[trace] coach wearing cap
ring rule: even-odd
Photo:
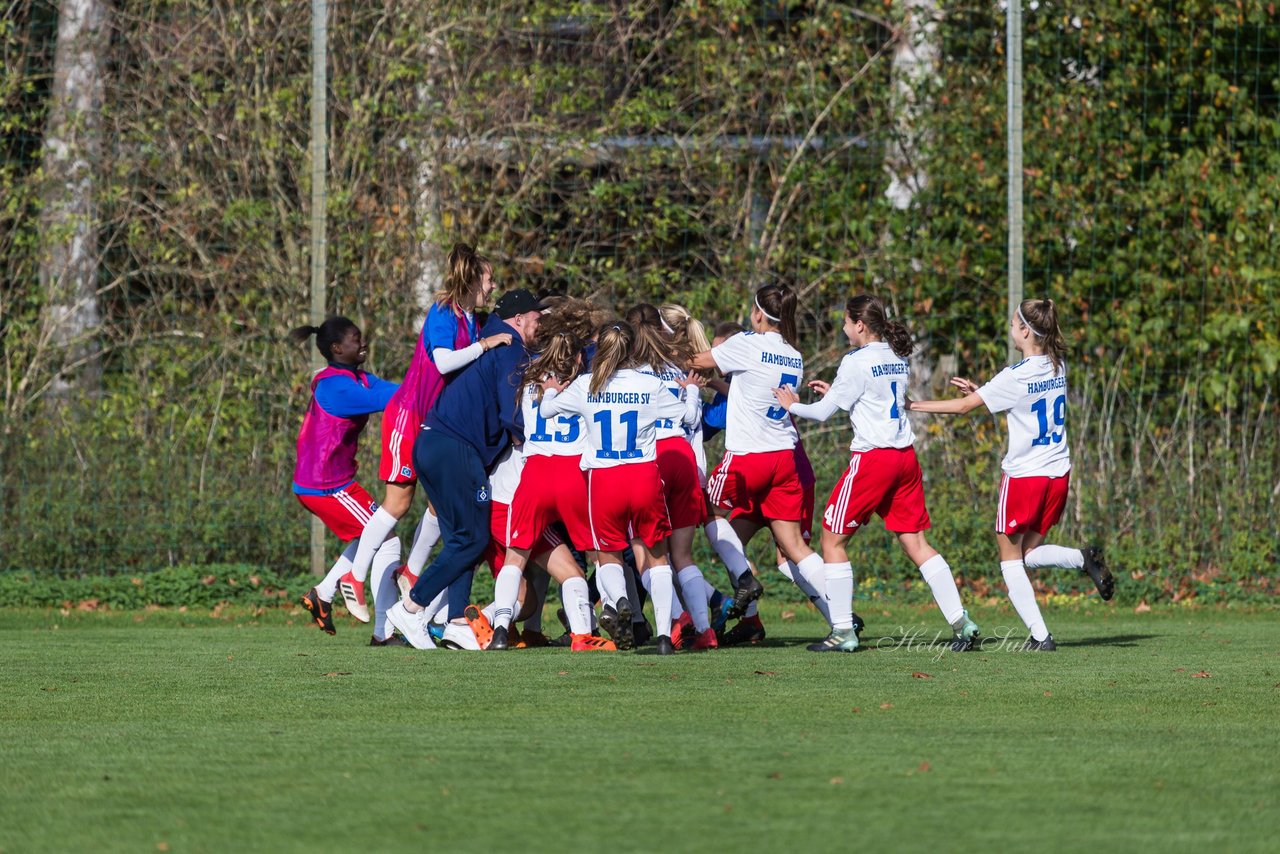
[[[544,305],[527,289],[510,290],[499,299],[480,336],[486,338],[508,332],[512,344],[489,349],[447,383],[425,421],[414,448],[414,465],[439,520],[443,546],[434,561],[426,567],[406,599],[389,609],[388,618],[414,647],[430,649],[434,645],[418,613],[453,582],[473,570],[490,538],[490,489],[487,471],[510,444],[523,442],[523,427],[517,402],[521,378],[528,358],[525,343],[533,341]],[[461,619],[466,597],[450,597],[450,619]]]

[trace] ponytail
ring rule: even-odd
[[[618,370],[632,365],[632,350],[636,336],[633,327],[623,319],[601,326],[597,334],[597,348],[592,363],[592,372],[588,391],[594,395],[602,391]]]
[[[332,346],[341,342],[351,329],[358,329],[355,323],[346,317],[331,315],[325,319],[320,326],[304,325],[290,331],[289,336],[292,340],[298,343],[303,343],[312,336],[316,336],[316,346],[323,358],[327,361],[333,360]]]
[[[441,305],[449,304],[459,306],[464,303],[472,290],[478,286],[486,270],[491,268],[490,262],[473,247],[463,242],[456,242],[448,255],[446,272],[443,289],[436,295],[436,302]]]
[[[664,322],[671,331],[674,347],[678,354],[684,357],[681,365],[694,355],[712,349],[703,324],[680,305],[667,303],[658,308]]]
[[[654,371],[662,371],[669,365],[683,364],[686,360],[679,357],[672,345],[671,335],[657,308],[647,303],[641,303],[628,310],[624,316],[627,323],[631,325],[634,335],[634,341],[631,350],[632,361],[639,365],[649,365]]]
[[[1055,376],[1063,372],[1065,365],[1066,343],[1060,328],[1055,304],[1050,298],[1041,300],[1022,300],[1017,311],[1020,320],[1032,333],[1053,365]]]
[[[910,331],[899,319],[889,320],[886,307],[881,299],[872,295],[859,295],[849,299],[846,305],[846,312],[853,321],[861,321],[880,340],[886,342],[898,358],[909,359],[915,345]]]
[[[551,375],[566,384],[571,383],[577,376],[580,364],[581,341],[566,331],[560,331],[546,338],[542,349],[524,371],[521,386],[540,383],[544,377]],[[542,391],[539,387],[536,398],[541,401]]]
[[[795,317],[799,298],[789,286],[778,284],[768,284],[756,291],[754,302],[756,307],[762,312],[769,323],[777,327],[784,340],[793,347],[798,347],[798,337]]]

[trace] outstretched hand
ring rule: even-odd
[[[808,388],[824,396],[829,392],[831,386],[828,382],[820,380],[812,380],[807,383]]]
[[[965,394],[970,394],[978,390],[979,385],[966,378],[960,377],[955,377],[950,380],[950,384]]]
[[[780,387],[772,390],[775,397],[778,401],[779,405],[785,410],[789,411],[792,406],[799,402],[799,395],[790,387]]]

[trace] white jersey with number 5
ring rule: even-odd
[[[1002,463],[1002,471],[1010,477],[1062,477],[1071,468],[1066,429],[1067,391],[1066,369],[1055,375],[1052,360],[1047,356],[1033,356],[1006,368],[977,391],[991,413],[1008,412],[1009,449]]]
[[[586,452],[586,439],[581,417],[573,414],[562,414],[549,419],[540,415],[537,398],[538,386],[529,385],[522,391],[521,406],[525,429],[525,443],[522,449],[525,456],[576,456]]]
[[[663,381],[652,375],[631,369],[617,370],[599,394],[589,392],[591,374],[581,375],[559,394],[549,389],[544,395],[540,408],[540,415],[549,421],[562,414],[577,414],[581,416],[587,432],[587,447],[582,456],[583,469],[596,469],[656,460],[656,421],[670,419],[680,424],[692,423],[696,417],[696,408],[672,395]]]
[[[772,389],[784,386],[800,389],[803,376],[802,356],[776,332],[757,333],[745,332],[731,336],[711,351],[717,367],[732,379],[729,388],[725,436],[725,451],[738,454],[759,453],[792,449],[798,441],[798,433],[785,409],[778,405]]]
[[[888,343],[872,342],[846,355],[842,360],[830,389],[824,398],[849,412],[854,434],[850,447],[850,452],[862,452],[878,448],[906,448],[913,444],[915,437],[904,406],[909,378],[909,363],[895,354]]]

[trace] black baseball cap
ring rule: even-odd
[[[517,315],[533,311],[543,311],[547,307],[533,293],[526,289],[521,288],[506,292],[498,299],[494,306],[494,313],[503,320],[511,319]]]

